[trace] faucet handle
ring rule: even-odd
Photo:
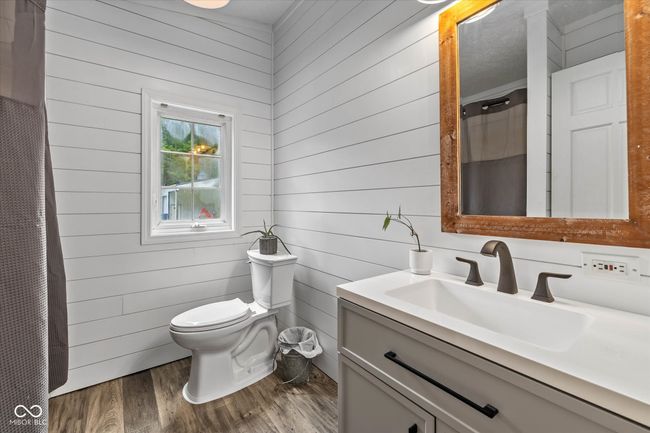
[[[477,286],[481,286],[484,284],[481,278],[478,265],[476,261],[460,257],[456,257],[456,260],[460,262],[466,263],[470,265],[470,270],[466,282],[466,284]]]
[[[554,297],[553,297],[548,284],[548,278],[556,278],[567,279],[571,277],[571,274],[565,274],[545,272],[541,272],[538,277],[537,283],[534,294],[531,298],[537,300],[550,303],[554,301]]]

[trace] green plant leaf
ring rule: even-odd
[[[279,241],[280,241],[282,245],[289,254],[292,254],[282,239],[276,236]]]
[[[248,248],[248,250],[252,250],[251,249],[254,245],[254,244],[258,242],[258,240],[262,238],[262,236],[261,236],[257,238],[252,242]],[[252,231],[251,233],[253,233]]]
[[[273,228],[277,226],[277,224],[275,224],[271,226],[266,230],[267,235],[275,236],[272,231]]]
[[[389,227],[391,220],[391,218],[389,214],[387,214],[384,220],[382,230],[384,230],[384,231]]]

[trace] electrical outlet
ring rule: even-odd
[[[629,281],[640,281],[640,261],[639,257],[615,255],[608,255],[592,253],[582,253],[582,268],[584,273],[589,276],[610,278],[615,279]]]

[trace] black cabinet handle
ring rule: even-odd
[[[428,382],[449,394],[459,400],[490,418],[494,418],[498,413],[498,409],[488,403],[484,406],[481,406],[453,390],[431,378],[413,367],[400,360],[395,352],[389,351],[384,354],[385,358],[393,362]]]
[[[417,424],[413,424],[408,430],[408,433],[417,433],[418,431],[418,429]]]

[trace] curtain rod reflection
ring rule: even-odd
[[[498,99],[482,105],[482,110],[486,110],[490,108],[495,106],[499,106],[504,104],[506,105],[510,104],[510,98],[506,97],[504,98]]]
[[[511,102],[511,101],[509,97],[504,97],[492,100],[491,100],[482,104],[481,107],[482,111],[486,111],[491,108],[504,105],[508,106]],[[467,113],[465,106],[461,106],[463,116],[465,116]]]

